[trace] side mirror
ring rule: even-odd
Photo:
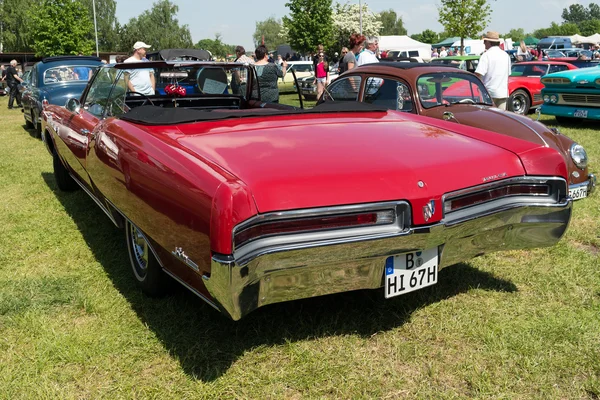
[[[79,114],[81,107],[81,105],[78,99],[74,98],[70,98],[66,103],[65,108],[70,111],[74,113]]]

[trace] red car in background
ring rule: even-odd
[[[509,78],[509,90],[510,96],[508,104],[508,109],[516,113],[525,115],[529,112],[530,108],[539,106],[543,103],[541,91],[544,86],[541,82],[541,78],[547,74],[557,72],[573,69],[577,69],[577,67],[568,62],[552,61],[530,61],[528,62],[521,62],[513,64],[511,68],[511,74]]]

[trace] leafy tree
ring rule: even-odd
[[[590,19],[590,13],[588,9],[584,6],[580,4],[572,4],[567,8],[563,9],[562,17],[565,22],[570,23],[578,24],[583,21]]]
[[[518,43],[522,40],[524,40],[527,35],[526,34],[523,28],[519,28],[517,29],[511,29],[507,34],[503,35],[505,37],[510,38],[514,41],[512,42]]]
[[[552,22],[550,28],[545,28],[539,29],[533,32],[533,36],[537,38],[542,38],[548,36],[570,36],[576,34],[580,34],[580,31],[577,25],[572,23],[565,23],[561,25],[557,24],[556,22]]]
[[[491,9],[486,0],[440,0],[441,4],[438,8],[439,12],[439,16],[438,20],[442,25],[450,36],[457,36],[461,38],[461,52],[464,47],[464,38],[472,36],[477,36],[489,24]]]
[[[588,7],[589,9],[590,20],[591,19],[600,19],[600,7],[598,4],[594,3],[590,3]]]
[[[88,16],[88,12],[80,1],[66,0],[43,0],[40,6],[34,10],[30,10],[29,15],[32,22],[31,34],[34,42],[32,47],[37,56],[45,56],[87,54],[91,54],[95,43],[89,39],[89,32],[93,30],[93,23]]]
[[[0,23],[2,26],[2,37],[0,37],[0,41],[3,45],[3,51],[22,52],[32,51],[33,39],[31,36],[32,20],[29,18],[30,10],[36,10],[40,7],[41,0],[0,0]]]
[[[301,52],[306,53],[315,49],[318,44],[323,44],[326,48],[330,48],[333,43],[332,0],[290,0],[285,4],[290,10],[290,15],[283,17],[283,25],[288,31],[289,40],[291,47]]]
[[[407,31],[404,27],[402,17],[398,17],[394,10],[390,9],[390,10],[380,12],[380,19],[383,25],[379,35],[406,35]]]
[[[98,32],[98,38],[99,50],[108,52],[116,50],[118,47],[120,26],[116,17],[116,4],[115,0],[95,0],[96,16],[96,21]],[[92,22],[94,21],[94,13],[93,6],[94,0],[80,0],[88,11],[89,17]],[[93,29],[90,34],[90,38],[95,41],[95,33]]]
[[[349,46],[349,38],[351,34],[360,32],[360,9],[358,4],[352,4],[346,3],[341,5],[338,2],[334,7],[332,15],[334,35],[334,39],[333,52],[338,51],[344,46]],[[370,11],[367,5],[363,3],[362,18],[362,31],[364,35],[377,36],[382,29],[382,23],[379,18],[379,15]]]
[[[583,21],[577,25],[579,28],[582,36],[590,36],[596,33],[600,32],[600,19],[591,19],[589,20]]]
[[[438,43],[438,42],[443,39],[435,32],[429,29],[427,29],[422,32],[418,34],[411,35],[411,38],[418,41],[425,43],[432,44]]]
[[[269,50],[274,49],[279,45],[287,43],[287,35],[282,23],[281,20],[278,20],[273,17],[269,17],[268,20],[256,22],[256,28],[253,36],[254,46],[260,46],[264,37],[264,43]]]
[[[135,18],[130,19],[120,30],[121,39],[118,45],[120,51],[131,51],[134,43],[141,40],[151,45],[153,50],[157,50],[169,48],[188,48],[192,47],[192,39],[187,25],[180,26],[177,18],[175,17],[178,11],[178,6],[168,0],[160,0],[155,3],[150,11],[147,10]]]
[[[215,36],[215,39],[203,39],[197,42],[194,47],[201,49],[208,50],[212,54],[213,58],[227,58],[227,56],[234,54],[235,45],[224,44],[221,39],[221,36],[218,32]]]

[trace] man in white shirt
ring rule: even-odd
[[[443,58],[448,56],[448,53],[445,47],[443,45],[439,54],[440,59],[441,58]]]
[[[511,69],[511,63],[509,55],[499,47],[501,41],[497,32],[489,31],[483,37],[486,50],[481,56],[475,72],[482,80],[485,86],[488,90],[494,102],[495,106],[506,111],[506,104],[509,96],[508,89],[508,79]]]
[[[155,84],[154,69],[131,69],[127,71],[128,75],[127,84],[129,91],[140,93],[146,95],[155,95]],[[147,61],[145,58],[147,49],[151,47],[143,42],[139,41],[134,44],[133,49],[134,50],[133,55],[125,60],[124,63],[130,63]]]
[[[378,47],[378,37],[368,36],[365,40],[365,50],[362,52],[360,54],[357,61],[356,66],[359,66],[365,64],[374,63],[378,63],[379,61],[376,55]]]

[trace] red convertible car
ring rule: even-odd
[[[543,102],[541,92],[544,86],[541,82],[541,78],[548,74],[573,69],[578,69],[572,63],[557,61],[530,61],[512,64],[511,73],[509,77],[509,89],[510,97],[508,103],[509,109],[515,113],[527,115],[532,107],[539,107]]]
[[[65,107],[45,105],[43,116],[43,140],[52,157],[57,186],[64,191],[81,187],[117,226],[124,229],[133,276],[142,290],[152,295],[163,292],[168,275],[235,320],[266,304],[360,289],[377,289],[392,297],[433,285],[439,280],[439,269],[491,251],[553,246],[566,231],[573,207],[567,184],[568,171],[562,154],[547,146],[463,125],[387,110],[383,107],[354,103],[324,104],[309,110],[263,102],[253,66],[234,63],[192,62],[148,62],[102,66],[94,75],[80,99],[70,99]],[[155,74],[156,86],[154,96],[127,91],[127,83],[132,69],[143,69]]]
[[[585,198],[595,189],[596,177],[588,172],[588,159],[584,148],[568,137],[561,134],[557,128],[550,128],[525,116],[502,110],[494,107],[490,96],[480,79],[472,73],[455,68],[429,64],[405,63],[381,63],[375,64],[367,64],[346,72],[329,85],[325,94],[319,101],[320,103],[335,102],[364,102],[384,107],[388,109],[418,114],[480,128],[554,148],[564,156],[569,170],[569,193],[575,199]]]

